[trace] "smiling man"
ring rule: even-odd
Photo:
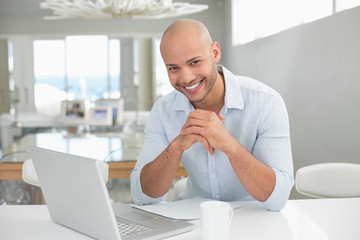
[[[155,103],[152,110],[145,129],[146,138],[142,151],[131,176],[131,191],[134,202],[141,204],[157,202],[167,193],[171,186],[181,160],[189,176],[186,189],[181,197],[185,199],[197,196],[225,201],[240,201],[257,200],[261,202],[270,210],[279,210],[285,205],[294,182],[292,158],[287,111],[281,96],[271,88],[253,79],[234,75],[222,66],[216,66],[222,56],[218,42],[213,42],[207,28],[198,21],[187,19],[176,20],[164,33],[160,47],[163,60],[166,66],[170,82],[176,90]]]

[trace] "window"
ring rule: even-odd
[[[160,52],[160,45],[161,39],[156,37],[154,47],[155,61],[155,65],[156,71],[155,69],[156,75],[156,97],[159,98],[166,95],[167,94],[174,90],[174,89],[169,80],[168,77],[167,71]]]
[[[120,98],[120,39],[110,39],[106,36],[101,36],[68,36],[64,39],[48,40],[38,40],[34,41],[34,63],[35,85],[35,104],[38,111],[42,113],[53,114],[51,115],[59,114],[61,101],[65,99],[71,100],[78,99],[90,99],[93,103],[96,99],[103,98]]]
[[[66,70],[67,92],[68,98],[69,100],[78,99],[89,99],[93,100],[102,97],[103,93],[107,91],[108,60],[108,40],[106,36],[68,36],[65,41],[66,47]]]
[[[61,40],[42,40],[34,42],[34,61],[35,101],[35,105],[39,113],[54,115],[59,115],[61,110],[61,101],[66,99],[66,84],[65,80],[66,78],[65,55],[65,41]]]
[[[333,11],[333,0],[318,0],[314,1],[312,0],[302,0],[303,2],[303,10],[302,12],[303,18],[301,23],[308,23],[328,16],[332,15]]]
[[[285,0],[274,0],[270,1],[266,0],[232,0],[232,41],[233,45],[245,44],[254,40],[272,35],[289,28],[314,21],[329,16],[334,13],[334,8],[333,4],[335,3],[336,7],[336,12],[351,8],[360,5],[360,0]]]
[[[360,5],[360,0],[336,0],[336,12],[342,11],[348,9],[353,8]]]

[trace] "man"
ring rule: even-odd
[[[181,197],[185,199],[197,196],[225,201],[236,201],[257,200],[261,202],[270,210],[279,210],[285,205],[294,182],[288,119],[286,108],[281,96],[270,88],[259,82],[250,78],[235,76],[222,66],[216,66],[222,56],[218,42],[213,42],[207,29],[202,23],[188,19],[181,19],[170,25],[163,35],[160,46],[161,55],[166,66],[170,82],[176,90],[155,103],[147,122],[145,142],[140,156],[131,176],[131,188],[133,200],[140,205],[158,201],[169,191],[181,160],[189,176],[185,193]]]

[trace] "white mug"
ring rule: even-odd
[[[230,225],[232,220],[233,214],[233,210],[229,203],[218,201],[209,201],[201,203],[201,232],[202,240],[229,240]]]

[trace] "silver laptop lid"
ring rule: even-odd
[[[53,221],[98,239],[121,239],[117,226],[109,195],[99,167],[99,161],[87,158],[71,155],[34,147],[30,147],[30,154],[33,161],[49,212]]]

